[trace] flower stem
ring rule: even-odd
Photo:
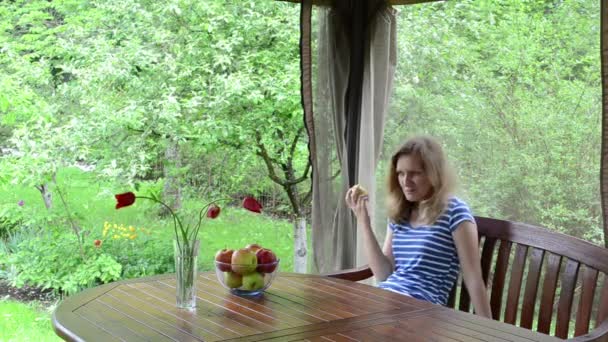
[[[79,247],[82,260],[86,262],[86,255],[83,248],[84,239],[78,226],[73,219],[70,212],[70,209],[66,200],[65,199],[61,190],[58,185],[57,192],[63,205],[65,209],[68,220],[73,231],[77,239]]]
[[[203,217],[203,213],[207,207],[208,208],[211,205],[221,201],[229,201],[233,199],[231,198],[220,198],[207,203],[202,208],[199,213],[199,219],[195,227],[192,236],[191,234],[191,238],[196,238],[200,229],[200,227]]]
[[[174,228],[176,239],[178,245],[178,249],[182,252],[182,247],[180,243],[177,227],[178,225],[183,239],[184,244],[188,245],[188,239],[187,232],[184,231],[183,226],[180,219],[175,213],[172,208],[163,202],[157,199],[152,197],[142,196],[135,196],[138,198],[147,199],[162,205],[169,211],[173,218],[174,222]]]

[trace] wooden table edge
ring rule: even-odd
[[[90,330],[96,330],[99,335],[107,334],[108,338],[116,339],[101,328],[97,327],[92,323],[79,317],[73,313],[75,310],[101,295],[117,287],[125,284],[134,283],[154,281],[173,278],[174,274],[164,274],[141,278],[127,279],[101,285],[86,289],[72,296],[69,296],[61,301],[53,311],[51,319],[53,329],[57,335],[66,340],[79,342],[84,340],[67,327],[61,322],[74,321],[91,326]]]

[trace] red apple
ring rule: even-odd
[[[263,248],[258,244],[254,243],[255,244],[248,244],[245,248],[250,250],[254,253],[257,253],[257,251]]]
[[[255,253],[248,249],[243,248],[234,252],[232,256],[231,263],[232,263],[231,267],[233,272],[243,275],[251,273],[255,271],[257,266],[257,258]]]
[[[276,269],[277,263],[276,264],[277,259],[276,255],[269,249],[263,248],[258,250],[256,254],[257,260],[257,265],[258,263],[257,270],[258,272],[267,273],[271,273]]]
[[[229,249],[222,249],[217,252],[215,256],[215,260],[223,264],[217,264],[217,266],[221,271],[226,272],[231,270],[231,266],[232,258],[234,251],[235,250]]]

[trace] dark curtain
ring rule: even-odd
[[[396,61],[395,50],[395,21],[393,9],[383,1],[336,1],[332,6],[316,7],[318,25],[315,60],[310,59],[310,41],[306,42],[305,37],[310,37],[310,1],[304,0],[302,4],[302,45],[303,60],[302,70],[308,74],[302,76],[305,120],[310,139],[309,145],[313,167],[313,194],[312,227],[314,266],[316,272],[324,272],[353,267],[366,262],[362,256],[362,248],[357,248],[357,230],[354,218],[344,203],[344,194],[350,186],[359,183],[369,189],[373,210],[376,165],[381,148],[385,114],[393,78]],[[310,108],[306,102],[304,93],[313,96],[314,107]],[[311,78],[315,78],[315,90],[312,94]]]

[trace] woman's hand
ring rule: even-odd
[[[358,221],[365,222],[369,219],[369,215],[368,211],[367,206],[369,199],[367,193],[361,193],[359,185],[355,185],[347,191],[345,200],[348,206],[354,213]]]
[[[393,234],[391,230],[387,228],[387,236],[382,250],[372,229],[368,209],[369,196],[366,191],[358,185],[355,185],[346,192],[345,200],[348,206],[356,216],[358,223],[358,227],[370,268],[376,279],[379,282],[386,280],[394,270],[394,258],[392,252],[392,238]]]

